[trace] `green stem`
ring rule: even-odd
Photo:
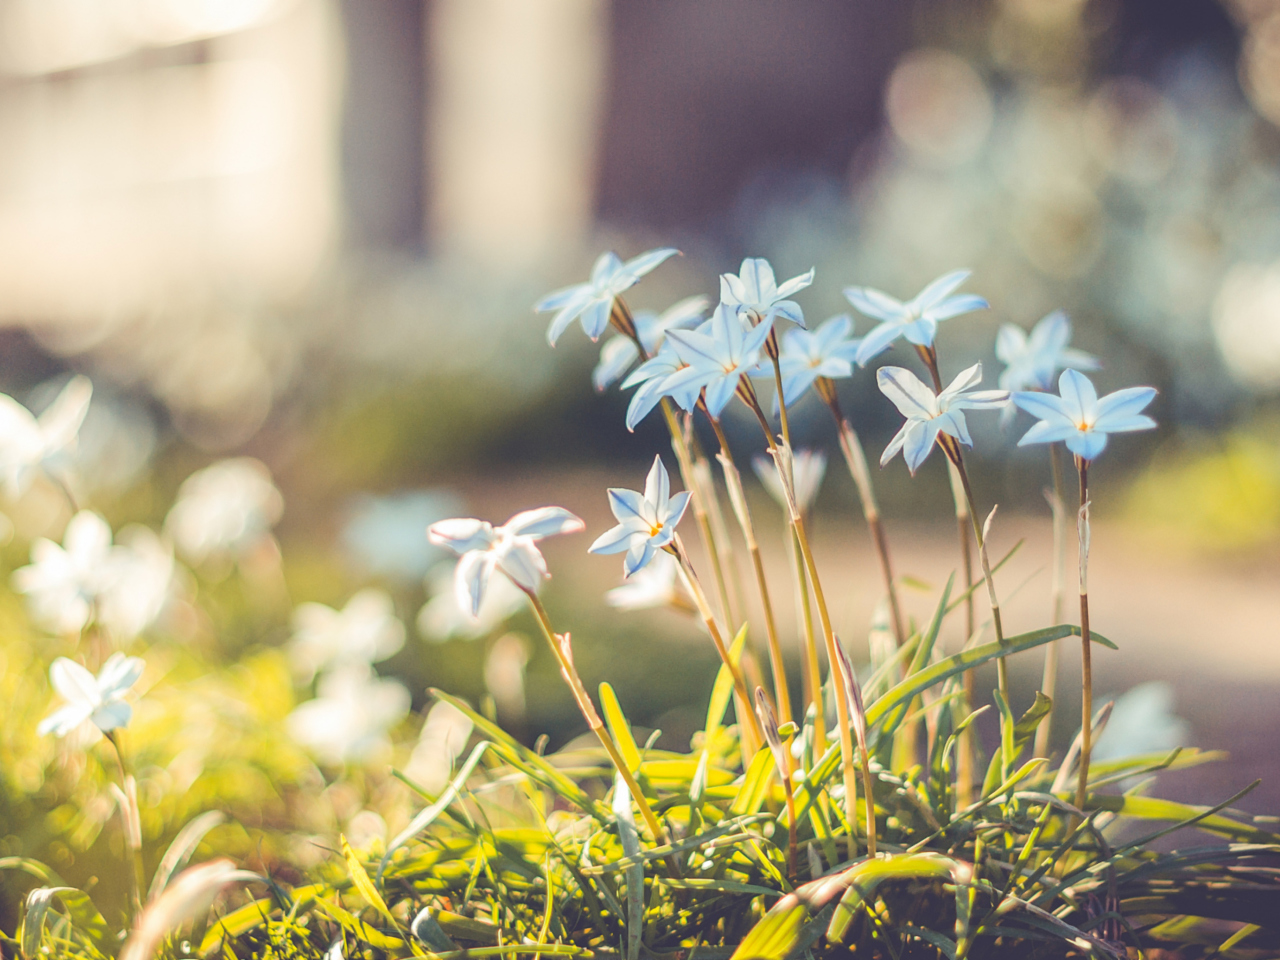
[[[120,812],[125,843],[127,848],[130,862],[130,902],[133,916],[137,917],[142,908],[141,895],[144,870],[139,833],[139,812],[137,808],[136,787],[131,785],[131,778],[128,773],[122,748],[115,730],[104,733],[105,739],[111,743],[116,761],[120,784],[120,789],[124,802],[120,807]]]
[[[667,832],[650,807],[643,793],[596,710],[584,686],[571,658],[562,647],[552,627],[548,614],[535,592],[516,583],[528,596],[537,620],[566,681],[585,720],[603,747],[628,788],[654,838],[655,845],[666,845],[669,841]]]
[[[1088,538],[1087,530],[1088,486],[1088,461],[1077,457],[1080,495],[1080,530],[1082,534],[1080,545],[1080,603],[1082,654],[1082,732],[1078,779],[1075,806],[1082,810],[1086,799],[1092,744],[1092,676],[1089,614],[1087,582]]]
[[[1054,442],[1049,449],[1053,485],[1051,500],[1053,544],[1052,548],[1051,625],[1063,623],[1065,592],[1064,588],[1066,532],[1066,508],[1065,487],[1060,452],[1060,444]],[[1047,757],[1050,745],[1059,660],[1059,641],[1053,641],[1046,646],[1041,690],[1051,701],[1050,707],[1036,733],[1034,752],[1036,756]]]

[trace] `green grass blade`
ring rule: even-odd
[[[627,765],[629,772],[634,773],[640,768],[641,755],[633,737],[630,726],[622,710],[612,686],[606,682],[599,684],[599,693],[606,722],[624,761]]]

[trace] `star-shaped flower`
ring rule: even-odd
[[[611,509],[619,524],[600,536],[590,547],[588,553],[611,554],[627,551],[624,561],[624,575],[630,577],[649,563],[657,551],[672,542],[676,528],[688,505],[691,493],[685,491],[671,497],[668,474],[659,455],[648,473],[644,493],[612,487],[608,491]]]
[[[1072,333],[1070,320],[1064,312],[1059,310],[1046,315],[1034,326],[1029,335],[1021,328],[1013,324],[1004,324],[998,332],[995,348],[996,357],[1007,366],[999,377],[999,386],[1010,391],[1040,390],[1044,391],[1052,389],[1054,375],[1063,368],[1092,371],[1099,368],[1099,360],[1088,353],[1067,347]]]
[[[68,702],[45,718],[36,729],[40,735],[51,733],[59,737],[66,735],[89,719],[104,733],[126,726],[132,715],[132,707],[122,699],[142,674],[145,664],[140,658],[126,656],[117,652],[107,659],[96,677],[80,664],[63,657],[56,659],[50,667],[50,681],[55,690]]]
[[[622,384],[623,389],[639,386],[628,407],[626,418],[627,430],[632,431],[665,396],[670,396],[685,412],[691,412],[696,405],[702,389],[701,383],[694,380],[669,390],[667,384],[673,375],[688,368],[688,364],[682,360],[670,342],[666,342],[656,355],[632,372]]]
[[[762,323],[767,327],[771,327],[775,318],[781,316],[804,328],[805,322],[800,306],[788,298],[812,284],[815,274],[813,267],[806,273],[792,278],[779,286],[776,282],[774,272],[768,260],[761,258],[747,258],[742,261],[739,275],[721,274],[721,302],[736,309],[738,314],[754,326]]]
[[[644,253],[624,263],[611,251],[603,254],[595,261],[589,281],[560,289],[545,296],[534,305],[535,312],[558,311],[547,330],[547,340],[552,347],[559,337],[575,319],[580,319],[584,331],[593,341],[597,340],[607,327],[616,297],[636,283],[643,276],[680,251],[673,248],[659,248]]]
[[[673,374],[664,381],[664,389],[668,394],[695,385],[705,390],[705,401],[711,416],[718,418],[734,394],[742,376],[751,374],[760,363],[760,353],[770,331],[770,324],[762,323],[748,330],[729,305],[722,303],[715,309],[712,318],[695,331],[673,330],[668,333],[668,340],[678,356],[689,367]]]
[[[428,536],[432,543],[448,548],[461,556],[455,571],[455,589],[459,606],[477,617],[491,574],[495,568],[502,570],[513,582],[528,592],[535,592],[541,581],[549,577],[544,558],[535,544],[544,537],[580,532],[584,527],[583,521],[563,508],[550,506],[518,513],[497,529],[487,522],[472,518],[459,518],[440,521],[428,527]]]
[[[385,659],[401,649],[404,639],[404,626],[396,616],[392,599],[383,589],[369,588],[357,592],[340,611],[316,602],[302,603],[295,609],[293,619],[294,634],[289,649],[291,658],[301,674],[308,680],[318,671],[330,669],[333,665],[369,664]]]
[[[99,514],[86,510],[76,514],[66,526],[62,546],[42,537],[34,541],[31,548],[31,564],[14,571],[12,581],[15,590],[26,595],[32,617],[51,632],[61,634],[74,633],[84,628],[93,617],[95,603],[112,582],[112,532],[106,521]]]
[[[805,330],[789,330],[784,337],[779,360],[782,377],[785,402],[790,408],[819,377],[834,379],[852,376],[852,365],[862,341],[848,338],[854,326],[849,315],[838,315],[829,319],[812,332]]]
[[[970,294],[951,295],[970,275],[970,270],[957,270],[944,275],[930,283],[913,299],[905,303],[878,290],[865,287],[847,287],[844,294],[859,311],[882,322],[863,338],[855,361],[862,367],[901,336],[913,344],[927,347],[933,344],[939,322],[976,310],[988,308],[986,299]]]
[[[36,471],[45,467],[61,455],[75,448],[78,433],[86,414],[92,393],[92,385],[86,376],[76,376],[71,379],[50,405],[37,418],[10,396],[0,394],[0,472],[10,496],[17,498],[27,489]]]
[[[662,345],[668,330],[697,327],[711,301],[705,295],[697,295],[681,300],[659,315],[649,311],[637,311],[633,318],[637,334],[649,357],[654,356]],[[639,357],[639,350],[629,337],[618,335],[607,340],[601,349],[599,360],[592,374],[593,386],[601,392],[624,374]]]
[[[1136,387],[1119,390],[1099,399],[1090,378],[1073,369],[1066,369],[1059,378],[1059,395],[1041,392],[1017,392],[1011,397],[1016,405],[1040,420],[1020,439],[1019,445],[1065,441],[1067,448],[1086,462],[1097,458],[1106,447],[1109,434],[1147,430],[1156,427],[1156,422],[1142,412],[1157,394],[1152,387]]]
[[[910,371],[900,367],[886,366],[877,370],[877,381],[880,388],[906,418],[906,422],[886,447],[880,459],[882,467],[901,450],[912,475],[931,451],[940,433],[944,433],[968,446],[972,446],[963,411],[967,409],[995,409],[1009,400],[1009,392],[1000,390],[972,392],[982,379],[981,363],[977,363],[961,373],[937,396]]]

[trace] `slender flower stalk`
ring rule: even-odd
[[[779,448],[749,380],[743,378],[740,396],[756,416],[763,430],[785,491],[793,532],[800,549],[809,581],[812,587],[827,650],[829,672],[833,681],[845,793],[845,816],[849,826],[847,841],[848,856],[852,859],[856,850],[856,800],[857,792],[853,745],[848,705],[848,690],[838,666],[839,651],[823,589],[802,518],[791,483],[791,472],[787,462],[791,457],[789,445]]]
[[[867,827],[868,856],[874,858],[876,854],[877,842],[877,828],[874,806],[873,778],[870,768],[870,760],[867,739],[866,715],[860,687],[851,664],[842,647],[837,644],[837,650],[840,656],[840,667],[849,695],[849,707],[860,754],[860,765],[863,783],[864,808]]]
[[[721,449],[719,457],[731,503],[752,560],[754,572],[763,610],[776,703],[784,723],[793,719],[787,676],[762,557],[739,473],[727,439],[717,419],[703,405],[703,410],[712,426]]]
[[[729,671],[734,684],[736,707],[743,730],[744,754],[748,757],[753,756],[763,742],[763,736],[750,705],[751,701],[747,686],[740,670],[730,655],[707,599],[682,543],[677,534],[673,541],[665,548],[677,559],[683,583],[695,602],[721,659]]]
[[[763,688],[757,686],[755,690],[755,703],[757,715],[761,724],[784,790],[788,822],[788,844],[787,867],[788,877],[793,883],[796,878],[797,821],[792,780],[792,758]],[[787,723],[788,730],[794,730],[795,724]]]
[[[816,390],[830,410],[837,427],[840,446],[850,473],[857,489],[864,516],[878,560],[888,599],[895,638],[900,648],[906,641],[906,630],[885,532],[866,457],[858,435],[842,412],[833,380],[820,376],[815,382]]]
[[[116,761],[120,783],[111,785],[121,817],[122,828],[130,866],[130,883],[129,900],[134,918],[141,914],[144,871],[142,851],[140,816],[135,778],[129,774],[117,730],[104,731],[104,738],[111,743]]]
[[[1056,443],[1051,445],[1049,450],[1053,487],[1047,494],[1051,509],[1053,535],[1051,577],[1051,625],[1063,623],[1065,595],[1064,577],[1065,573],[1066,525],[1067,511],[1060,451]],[[1055,640],[1046,645],[1041,691],[1050,699],[1051,705],[1037,730],[1034,747],[1034,756],[1047,757],[1050,746],[1060,651],[1060,642]]]
[[[516,583],[527,595],[537,620],[584,719],[603,747],[626,785],[654,839],[655,845],[666,845],[669,841],[666,830],[657,818],[599,715],[577,672],[573,659],[570,634],[555,634],[548,615],[535,591]]]
[[[1086,799],[1092,744],[1092,676],[1087,578],[1087,568],[1090,539],[1088,485],[1088,460],[1077,455],[1076,461],[1079,477],[1080,502],[1078,518],[1079,570],[1079,586],[1082,650],[1082,697],[1081,746],[1075,806],[1082,810]]]

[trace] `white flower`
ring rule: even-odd
[[[669,606],[680,603],[682,598],[677,586],[678,565],[676,559],[664,552],[657,552],[650,563],[620,585],[607,591],[605,595],[606,602],[617,609],[632,610]]]
[[[111,582],[111,528],[100,515],[86,510],[76,514],[67,525],[61,546],[45,538],[36,539],[31,548],[31,564],[13,572],[12,581],[15,590],[26,595],[30,612],[34,620],[50,632],[61,634],[75,633],[84,628],[94,615],[94,603]]]
[[[722,274],[720,299],[723,304],[736,308],[737,314],[750,322],[753,326],[762,323],[771,328],[776,317],[780,315],[804,328],[805,323],[801,307],[788,298],[812,284],[815,274],[814,269],[778,285],[771,264],[765,258],[747,258],[742,261],[739,274]]]
[[[39,724],[37,732],[42,735],[51,733],[59,737],[65,736],[89,719],[104,733],[126,726],[132,717],[132,707],[122,699],[142,674],[145,665],[142,659],[115,653],[105,663],[96,677],[81,665],[66,658],[57,658],[50,667],[50,680],[54,688],[68,703],[52,713]]]
[[[932,281],[913,299],[905,303],[876,289],[863,287],[847,287],[844,292],[848,300],[861,312],[882,322],[863,337],[856,355],[856,361],[861,367],[900,337],[915,345],[927,347],[932,346],[940,322],[968,312],[989,307],[985,299],[971,294],[951,295],[971,275],[969,270],[955,270]]]
[[[761,351],[771,329],[767,323],[748,330],[731,307],[722,303],[714,311],[712,317],[695,331],[670,330],[667,337],[678,358],[689,366],[672,374],[663,381],[662,391],[670,395],[694,386],[705,390],[705,402],[711,416],[718,418],[735,393],[742,376],[751,374],[759,365]]]
[[[648,564],[658,550],[673,542],[676,527],[688,506],[690,495],[687,491],[670,496],[669,477],[660,456],[656,456],[647,477],[644,494],[622,488],[609,488],[610,508],[620,523],[600,536],[588,549],[589,553],[612,554],[625,551],[624,572],[628,578]]]
[[[422,636],[435,642],[443,642],[456,637],[473,639],[489,635],[524,606],[526,599],[524,593],[506,577],[492,578],[486,589],[477,613],[473,616],[470,607],[460,607],[457,591],[453,588],[456,564],[450,561],[438,565],[427,578],[431,597],[418,613],[417,628]]]
[[[553,347],[558,338],[574,319],[580,319],[584,331],[593,341],[597,340],[607,327],[616,297],[636,283],[639,279],[679,251],[673,248],[659,248],[640,255],[624,263],[612,252],[603,253],[595,262],[589,281],[560,289],[545,296],[534,305],[535,312],[558,311],[547,330],[547,340]]]
[[[323,676],[319,683],[317,698],[298,705],[286,718],[287,729],[294,740],[311,750],[320,760],[334,764],[366,761],[386,752],[390,746],[386,732],[407,714],[411,699],[408,691],[397,681],[378,679],[368,665],[352,665]]]
[[[1039,390],[1043,391],[1052,389],[1054,375],[1061,369],[1096,370],[1099,366],[1098,360],[1090,354],[1068,347],[1071,335],[1070,319],[1059,309],[1043,317],[1033,328],[1029,335],[1021,328],[1013,324],[1004,324],[999,330],[995,346],[996,357],[1007,366],[998,379],[1000,388],[1012,391]]]
[[[886,366],[877,370],[877,381],[880,388],[906,418],[906,422],[885,449],[880,459],[881,467],[902,450],[910,472],[914,473],[931,451],[940,433],[945,433],[968,446],[972,446],[963,411],[967,409],[985,409],[998,407],[1009,401],[1008,392],[999,390],[971,392],[982,380],[982,371],[980,362],[963,371],[937,396],[911,372],[901,367]]]
[[[1111,433],[1140,431],[1155,428],[1156,422],[1140,412],[1155,398],[1156,390],[1150,387],[1136,387],[1119,390],[1099,399],[1090,378],[1073,369],[1066,369],[1059,379],[1059,395],[1040,392],[1020,392],[1013,395],[1013,403],[1040,420],[1020,439],[1019,445],[1065,441],[1067,448],[1085,461],[1092,461],[1104,451]]]
[[[117,545],[111,549],[108,576],[96,599],[95,616],[99,623],[118,639],[132,638],[144,632],[162,613],[173,595],[175,580],[175,564],[172,545],[149,529],[139,525],[130,525],[120,531]]]
[[[681,300],[659,315],[649,311],[637,311],[633,317],[636,334],[649,357],[655,356],[662,345],[669,330],[697,327],[711,301],[704,295],[696,295]],[[639,350],[631,338],[619,334],[609,339],[602,347],[597,365],[593,371],[592,381],[597,391],[603,391],[613,382],[623,376],[639,357]]]
[[[404,641],[404,626],[396,616],[392,598],[382,589],[369,588],[355,594],[341,611],[316,602],[302,603],[295,609],[293,619],[294,635],[289,647],[290,657],[298,671],[309,680],[317,672],[338,665],[366,665],[385,659],[400,650]]]
[[[794,452],[792,469],[795,495],[798,509],[806,514],[816,497],[824,477],[827,461],[826,454],[819,450],[799,450]],[[758,454],[752,461],[753,469],[768,493],[785,511],[788,507],[785,493],[772,458]]]
[[[455,588],[458,605],[477,617],[493,570],[499,568],[516,584],[530,593],[535,592],[541,581],[549,577],[545,561],[536,545],[537,541],[549,536],[579,532],[585,527],[580,519],[562,507],[545,507],[519,513],[497,529],[487,522],[472,518],[459,518],[440,521],[428,527],[428,536],[432,543],[446,547],[461,556],[455,571]]]
[[[166,518],[166,527],[182,554],[197,564],[214,555],[227,553],[238,555],[248,553],[266,537],[283,512],[283,500],[266,466],[254,458],[244,457],[219,461],[189,476],[179,488],[177,501]]]
[[[0,472],[10,496],[18,497],[27,489],[35,472],[47,468],[56,457],[74,449],[79,429],[86,415],[93,387],[87,377],[77,376],[72,378],[48,408],[38,417],[33,416],[26,408],[7,395],[0,394]]]

